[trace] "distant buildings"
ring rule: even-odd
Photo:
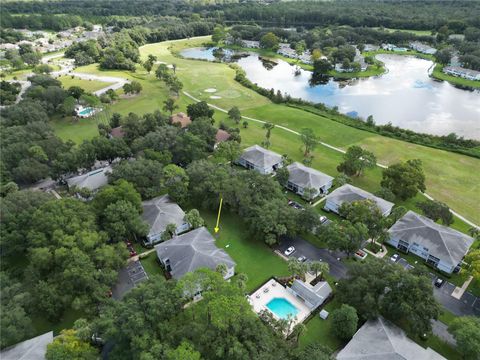
[[[241,43],[243,47],[250,48],[260,48],[260,44],[259,41],[245,40],[241,40]]]
[[[436,49],[428,45],[424,44],[420,42],[415,41],[410,43],[410,48],[419,52],[426,54],[432,55],[436,53],[437,51]]]
[[[452,76],[461,77],[470,80],[480,80],[480,71],[476,71],[474,70],[468,69],[458,66],[448,66],[443,68],[443,72],[449,75],[454,75]]]
[[[408,51],[408,49],[404,47],[397,47],[396,45],[392,44],[382,44],[381,47],[382,49],[390,51],[400,52],[404,52]]]

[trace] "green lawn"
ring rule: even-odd
[[[95,80],[86,80],[70,76],[69,74],[65,76],[61,76],[56,79],[61,81],[64,88],[67,89],[72,86],[78,86],[82,88],[88,92],[94,92],[101,89],[107,87],[113,83],[99,81]]]
[[[82,119],[77,119],[77,120],[70,116],[68,117],[59,117],[51,121],[50,123],[53,128],[58,136],[65,141],[70,140],[74,141],[76,144],[80,144],[83,140],[90,139],[98,135],[98,130],[97,126],[100,121],[100,115],[88,118]]]
[[[480,81],[464,79],[464,78],[454,76],[446,74],[442,71],[444,67],[440,64],[436,64],[436,65],[432,73],[432,77],[437,78],[435,79],[446,81],[455,85],[463,86],[468,87],[479,89],[480,87]]]
[[[422,30],[404,29],[400,29],[384,28],[385,31],[390,32],[396,32],[396,31],[412,33],[416,35],[423,36],[432,36],[431,31],[429,30]],[[375,27],[373,28],[378,30],[381,28]]]
[[[37,336],[53,330],[55,337],[59,334],[61,330],[66,329],[72,328],[75,321],[80,318],[85,318],[86,316],[85,312],[81,311],[82,310],[67,309],[61,319],[57,322],[53,323],[42,317],[38,316],[32,318],[32,322],[35,334]]]

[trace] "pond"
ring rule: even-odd
[[[378,55],[377,59],[385,63],[388,72],[382,76],[344,81],[329,80],[324,84],[311,85],[312,72],[303,70],[296,71],[296,67],[276,58],[274,63],[262,61],[256,53],[243,53],[238,57],[231,51],[227,51],[226,55],[216,54],[214,48],[191,48],[181,52],[183,57],[201,59],[212,61],[218,59],[237,62],[245,71],[248,79],[264,88],[279,90],[292,96],[317,103],[321,102],[331,107],[337,106],[340,112],[353,116],[366,118],[371,114],[377,124],[386,124],[390,121],[393,125],[419,132],[444,135],[454,132],[467,138],[480,139],[480,91],[474,91],[459,89],[448,83],[435,81],[428,76],[432,62],[410,56],[394,55]]]

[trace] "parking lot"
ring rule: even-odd
[[[117,282],[112,289],[112,297],[117,300],[122,298],[127,292],[141,282],[148,280],[148,276],[143,267],[140,261],[132,261],[124,268],[120,270]]]

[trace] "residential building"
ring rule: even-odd
[[[246,40],[242,40],[241,42],[243,47],[250,48],[260,48],[260,44],[259,41]]]
[[[320,281],[314,286],[297,279],[295,279],[291,287],[287,287],[287,291],[291,292],[293,294],[298,298],[300,298],[310,310],[310,313],[314,311],[326,301],[332,293],[332,289],[329,284],[325,281]]]
[[[300,163],[296,162],[286,167],[289,173],[289,177],[286,188],[296,193],[303,196],[306,189],[313,189],[313,193],[311,195],[311,199],[321,196],[326,195],[332,186],[333,181],[333,177],[332,177],[312,168],[306,166]]]
[[[404,47],[399,47],[393,44],[382,44],[381,47],[382,49],[390,51],[400,52],[404,52],[408,51],[408,49]]]
[[[216,148],[217,147],[219,143],[224,142],[229,140],[231,136],[227,131],[220,129],[218,129],[216,134],[216,138],[214,148]]]
[[[123,126],[117,126],[119,127],[112,128],[110,132],[110,136],[113,138],[123,138],[125,135],[125,133],[122,127]]]
[[[436,223],[427,217],[418,214],[412,211],[409,211],[388,230],[389,236],[388,243],[402,251],[406,252],[410,252],[422,258],[430,265],[438,269],[447,273],[451,273],[460,267],[462,260],[475,240],[474,239],[458,231]]]
[[[101,168],[93,170],[84,174],[72,177],[66,180],[68,187],[71,188],[75,187],[81,189],[88,189],[94,192],[104,186],[108,184],[108,176],[112,171],[111,166],[106,166]]]
[[[5,360],[44,360],[46,353],[48,345],[53,342],[54,337],[53,335],[53,331],[49,332],[25,341],[19,343],[10,347],[3,349],[0,353],[0,359]]]
[[[356,201],[367,200],[371,200],[375,202],[383,216],[388,216],[390,213],[394,205],[392,202],[387,201],[368,192],[354,186],[346,184],[336,189],[328,195],[326,199],[325,210],[334,212],[338,214],[340,206],[344,203],[350,203]]]
[[[422,347],[407,337],[403,330],[398,327],[384,318],[381,317],[375,320],[368,320],[355,334],[349,342],[336,356],[336,360],[378,360],[382,359],[423,360],[446,360],[445,358],[431,349]]]
[[[448,66],[443,68],[443,72],[447,74],[455,76],[464,78],[470,80],[480,80],[480,71],[473,70],[464,68],[459,66]]]
[[[410,42],[410,48],[419,52],[426,54],[432,55],[436,53],[437,51],[436,49],[426,44],[416,41],[412,42]]]
[[[164,267],[168,275],[177,280],[181,278],[186,274],[201,268],[206,268],[215,270],[219,264],[225,264],[227,268],[227,272],[224,276],[225,280],[231,278],[235,272],[235,263],[231,258],[224,250],[216,247],[215,240],[205,227],[201,227],[154,246],[159,260]]]
[[[159,197],[158,197],[142,202],[143,211],[142,215],[142,219],[149,224],[150,229],[145,241],[144,240],[145,245],[151,246],[161,241],[162,241],[162,236],[169,224],[175,224],[176,226],[175,234],[180,234],[189,230],[191,226],[185,220],[185,214],[179,205],[172,201],[168,195],[164,195]]]
[[[379,50],[380,47],[376,45],[370,44],[365,44],[364,49],[364,51],[375,51]]]
[[[170,117],[170,122],[173,124],[180,124],[181,129],[182,128],[185,128],[192,123],[192,122],[189,116],[186,114],[182,112],[175,114]]]
[[[266,149],[257,145],[253,145],[253,146],[246,148],[241,156],[237,162],[240,165],[248,169],[252,169],[262,174],[271,174],[279,168],[283,166],[282,161],[283,161],[282,156],[276,153]]]

